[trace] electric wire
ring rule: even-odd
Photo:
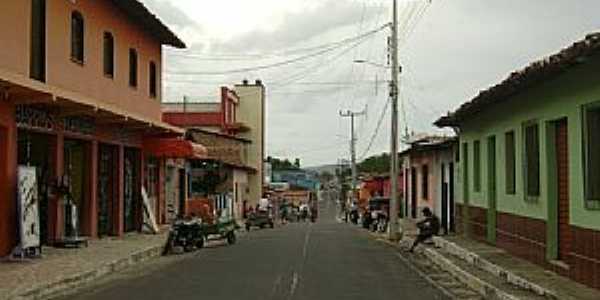
[[[348,39],[347,41],[340,45],[331,46],[313,53],[308,54],[298,57],[270,64],[263,65],[243,68],[226,70],[216,71],[185,71],[171,72],[167,71],[167,74],[174,75],[222,75],[240,73],[255,71],[279,67],[299,62],[305,60],[331,52],[338,49],[342,46],[354,41],[359,41],[380,31],[389,26],[387,24],[378,28],[359,35],[355,37]]]
[[[388,100],[385,105],[380,116],[376,126],[375,130],[370,139],[369,143],[367,147],[360,156],[359,161],[362,161],[366,156],[371,149],[374,144],[374,142],[377,137],[379,133],[379,131],[387,113],[387,111],[391,101],[391,98],[388,98]]]

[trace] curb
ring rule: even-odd
[[[448,291],[448,289],[442,286],[438,283],[432,279],[419,269],[415,266],[406,258],[398,253],[397,252],[397,257],[404,263],[413,271],[419,275],[420,277],[424,279],[430,284],[439,290],[444,294],[444,299],[451,299],[453,300],[458,298]],[[396,249],[398,249],[398,244],[392,242],[376,236],[376,240]]]
[[[464,270],[435,250],[428,247],[419,247],[414,250],[422,254],[433,263],[456,278],[456,279],[487,299],[515,300],[519,300],[520,298],[499,289]],[[401,241],[401,243],[405,243],[412,244],[413,240],[412,238],[406,238]]]
[[[517,300],[521,299],[520,298],[505,292],[480,279],[464,270],[434,250],[429,248],[425,248],[419,252],[421,252],[430,260],[441,268],[448,272],[461,282],[485,297],[487,299]]]
[[[434,241],[435,245],[443,249],[449,253],[465,261],[470,264],[499,278],[510,284],[523,289],[531,291],[538,295],[551,299],[559,299],[559,297],[552,291],[532,282],[485,259],[474,253],[468,251],[452,242],[440,237],[434,237]]]
[[[49,299],[66,295],[83,286],[102,277],[125,269],[135,264],[141,263],[160,256],[163,245],[156,245],[132,253],[127,257],[111,261],[95,269],[83,271],[74,275],[53,280],[43,283],[35,285],[25,290],[16,291],[5,300],[45,299]]]

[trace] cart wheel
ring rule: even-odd
[[[202,249],[204,246],[204,237],[199,237],[201,238],[196,241],[196,245],[195,245],[197,249]]]
[[[193,246],[190,242],[190,244],[186,244],[184,247],[184,251],[187,252],[192,252],[194,249],[194,244]]]
[[[232,231],[227,234],[227,240],[228,244],[232,245],[235,244],[236,240],[236,236],[234,232]]]

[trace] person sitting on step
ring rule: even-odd
[[[422,212],[426,219],[421,220],[416,224],[419,230],[419,234],[418,234],[409,251],[412,253],[417,245],[431,238],[435,235],[437,235],[440,229],[440,221],[438,217],[433,214],[429,207],[424,207]]]

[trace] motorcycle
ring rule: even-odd
[[[170,229],[168,237],[165,245],[162,254],[166,255],[174,251],[175,247],[182,247],[185,252],[190,252],[194,250],[194,248],[203,248],[204,244],[204,236],[202,232],[202,220],[197,218],[187,219],[187,220],[179,218],[173,222],[173,224]]]

